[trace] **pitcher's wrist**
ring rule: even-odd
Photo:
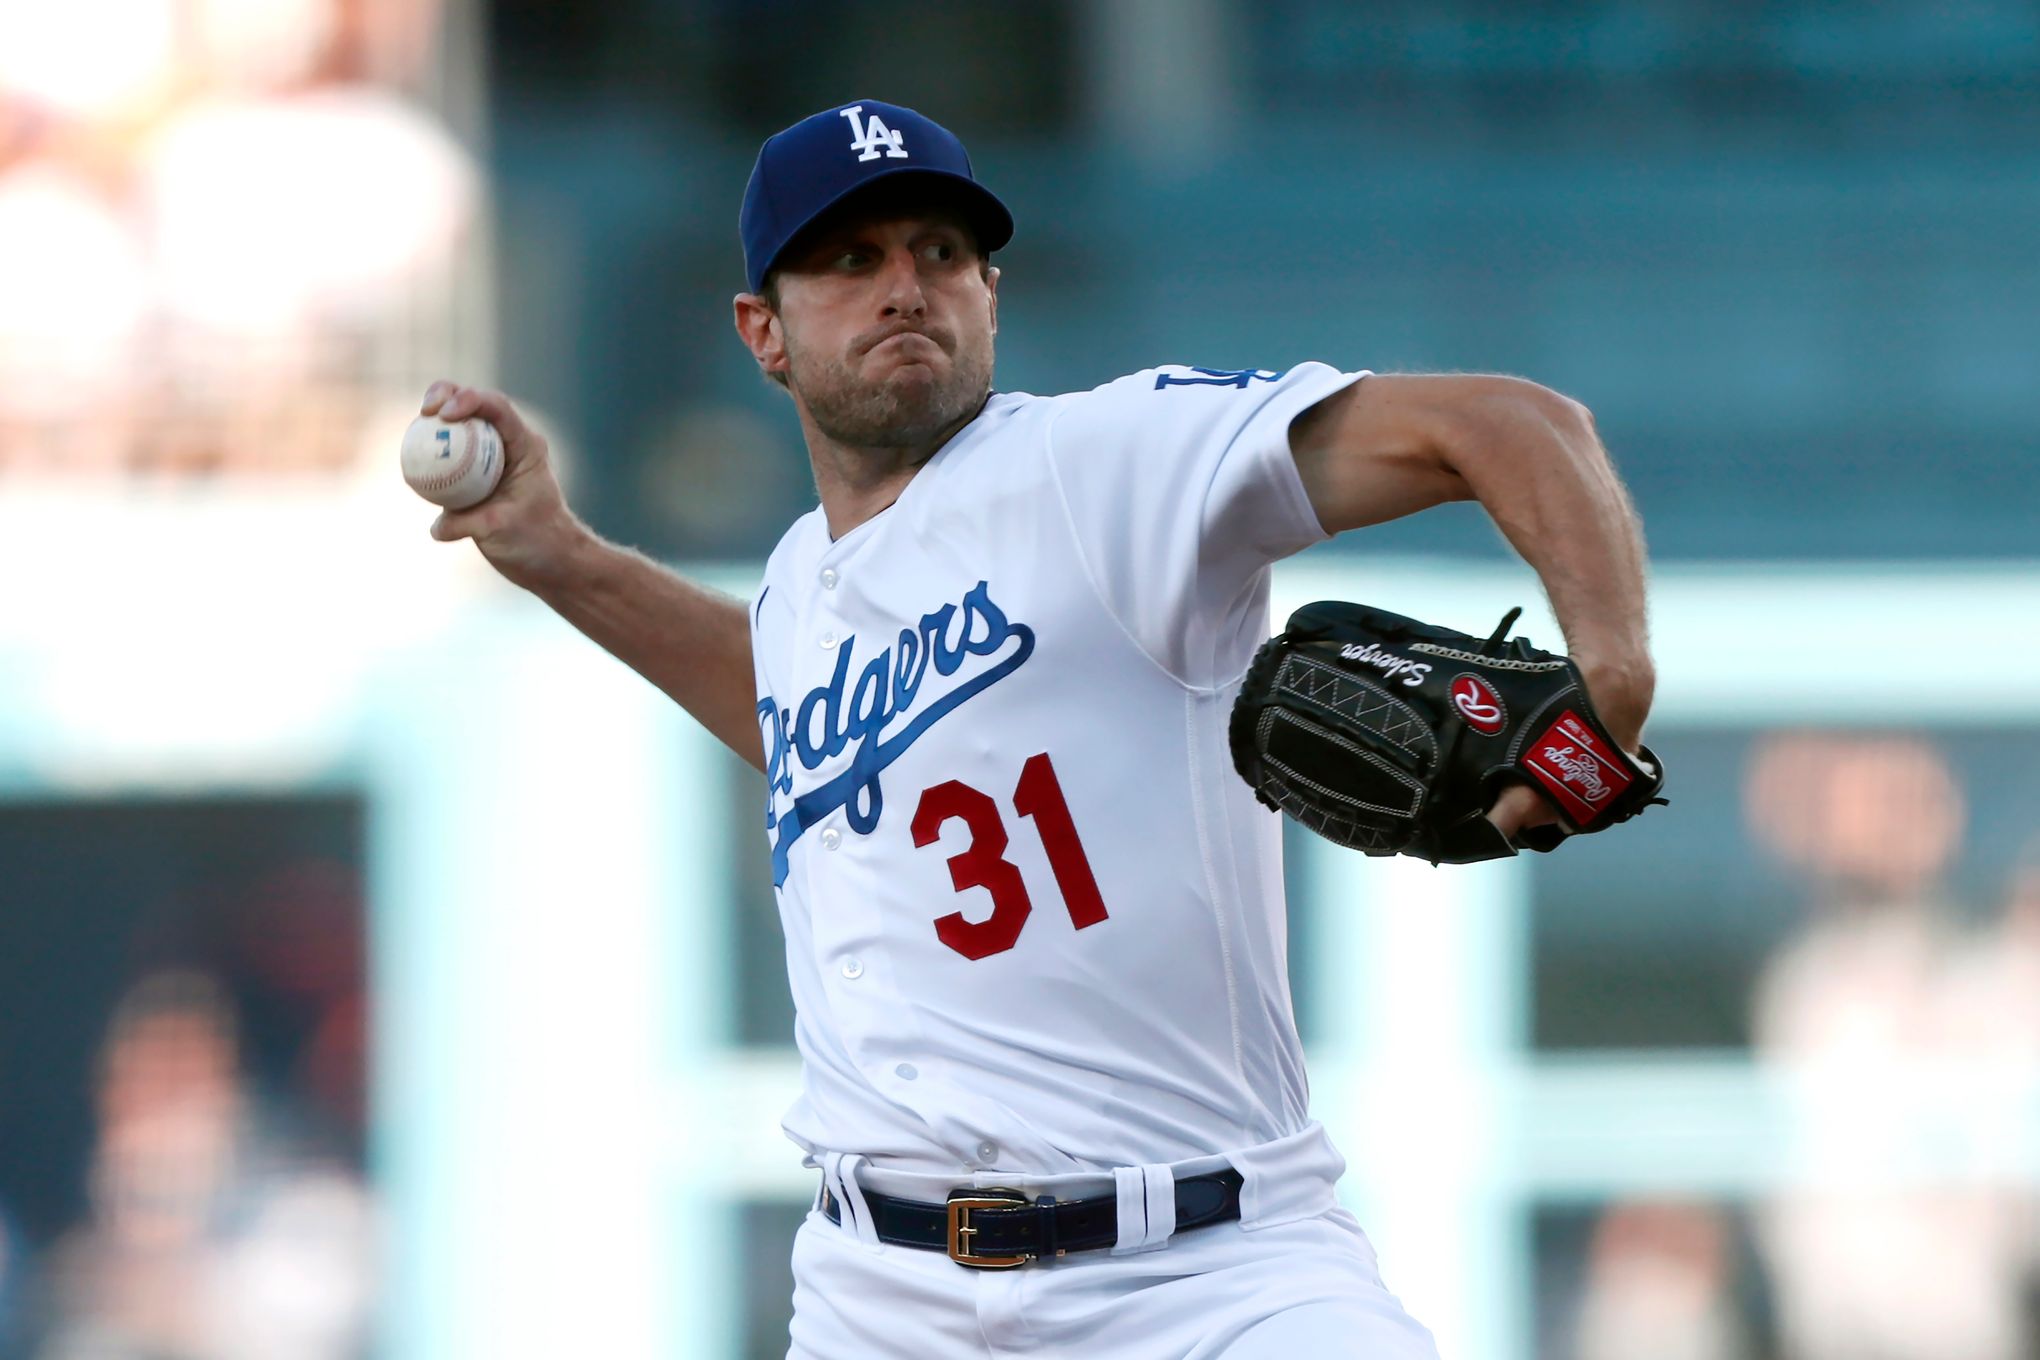
[[[1654,698],[1656,676],[1654,667],[1648,655],[1633,655],[1617,660],[1594,657],[1574,657],[1595,708],[1602,721],[1625,751],[1635,751]]]

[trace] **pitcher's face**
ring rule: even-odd
[[[766,370],[784,372],[790,390],[823,433],[843,444],[861,447],[912,447],[927,443],[975,411],[990,390],[994,352],[997,271],[984,262],[964,221],[942,211],[909,213],[896,210],[849,217],[823,227],[785,256],[775,272],[778,304],[758,341],[747,335]]]

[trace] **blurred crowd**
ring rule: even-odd
[[[294,833],[280,818],[235,818],[229,810],[206,827],[187,819],[176,855],[203,868],[182,882],[178,863],[159,858],[164,842],[95,823],[56,836],[109,838],[108,852],[154,863],[160,897],[111,905],[81,899],[71,917],[52,919],[47,893],[30,883],[8,897],[10,910],[43,918],[37,926],[11,922],[11,946],[32,945],[72,974],[46,990],[17,987],[8,1025],[19,1028],[0,1062],[9,1099],[0,1109],[0,1143],[11,1155],[0,1167],[0,1360],[355,1360],[370,1353],[376,1309],[380,1216],[366,1176],[367,984],[359,875],[340,861],[289,849]],[[238,868],[221,868],[220,838],[239,834],[258,842]],[[95,879],[82,869],[52,887],[61,897],[90,898]],[[91,1030],[93,997],[105,998],[96,1036]],[[72,1135],[75,1094],[90,1096]]]
[[[391,393],[410,394],[426,368],[445,361],[461,271],[455,267],[476,220],[480,191],[472,161],[420,99],[442,39],[434,0],[66,0],[60,4],[0,4],[0,480],[115,474],[308,473],[350,467],[388,416]]]
[[[126,996],[112,1019],[97,1075],[98,1133],[89,1174],[90,1215],[50,1253],[43,1335],[35,1353],[42,1360],[123,1360],[146,1357],[234,1360],[342,1360],[363,1353],[370,1299],[373,1228],[368,1196],[358,1178],[338,1162],[301,1157],[254,1099],[240,1068],[235,1020],[218,982],[201,973],[166,972],[147,977]]]
[[[366,1353],[372,1314],[376,1228],[371,1196],[351,1162],[294,1126],[299,1110],[258,1097],[244,1069],[236,1014],[219,980],[204,973],[171,969],[146,975],[127,992],[112,1015],[93,1079],[97,1131],[90,1151],[85,1217],[36,1259],[18,1234],[0,1254],[0,1353],[42,1360],[351,1360]]]
[[[1805,916],[1755,984],[1750,1027],[1758,1061],[1786,1099],[1789,1146],[1779,1149],[1781,1190],[1738,1210],[1705,1203],[1629,1202],[1610,1206],[1595,1225],[1574,1332],[1574,1360],[2016,1360],[2040,1353],[2035,1304],[2040,1285],[2040,1205],[2018,1169],[2029,1130],[2016,1112],[2040,1069],[2040,862],[2022,856],[1995,902],[1965,905],[1951,887],[1968,819],[1968,797],[1941,750],[1915,737],[1786,732],[1757,744],[1747,774],[1743,803],[1751,834],[1804,882]]]

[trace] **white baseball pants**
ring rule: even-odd
[[[1180,1233],[1159,1249],[1123,1254],[1098,1249],[1003,1272],[965,1269],[940,1252],[881,1244],[812,1210],[796,1235],[792,1259],[795,1287],[789,1360],[989,1360],[1079,1355],[1098,1360],[1439,1360],[1431,1336],[1382,1285],[1373,1248],[1350,1213],[1337,1208],[1316,1216],[1250,1230],[1233,1221]]]

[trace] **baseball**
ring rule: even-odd
[[[503,469],[503,446],[499,432],[488,422],[476,417],[453,423],[423,415],[411,423],[402,440],[402,468],[405,481],[426,500],[451,510],[467,509],[480,503],[495,490]]]

